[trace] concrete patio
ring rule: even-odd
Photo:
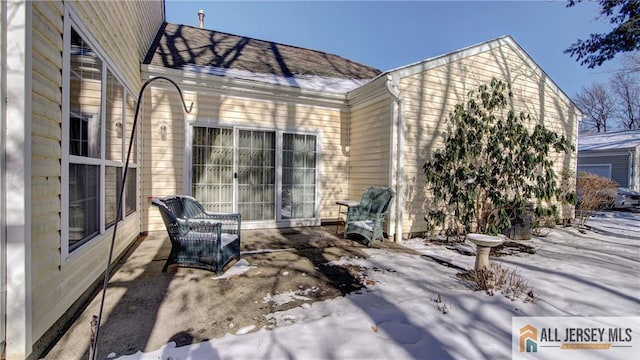
[[[227,265],[224,275],[217,277],[214,273],[196,269],[172,267],[165,273],[160,272],[171,248],[166,233],[155,233],[141,238],[118,264],[109,282],[98,346],[98,359],[104,359],[114,352],[117,356],[156,349],[173,340],[179,347],[223,336],[227,333],[248,332],[271,326],[265,319],[266,314],[336,297],[366,287],[359,267],[333,266],[326,264],[342,257],[367,257],[358,238],[342,239],[342,233],[336,234],[336,226],[314,227],[242,231],[242,260]],[[43,358],[48,359],[88,359],[92,316],[98,314],[101,296],[99,292],[91,300],[83,311]],[[382,247],[405,252],[413,252],[395,243],[375,241],[374,247]],[[276,294],[296,294],[289,302],[270,301]]]

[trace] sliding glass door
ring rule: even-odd
[[[192,195],[200,201],[209,211],[218,212],[234,212],[234,133],[233,129],[217,128],[194,127],[193,131],[192,152]]]
[[[316,135],[310,135],[283,133],[282,162],[282,200],[281,215],[283,219],[292,219],[315,218],[316,190]]]
[[[283,223],[292,224],[292,221],[301,220],[319,222],[317,211],[317,135],[252,129],[201,127],[194,126],[192,133],[192,164],[191,185],[192,195],[204,204],[208,210],[218,212],[238,212],[242,214],[243,223],[247,222],[256,224]]]
[[[237,169],[238,177],[237,181],[238,203],[237,211],[242,214],[242,221],[275,220],[275,138],[275,132],[244,130],[238,130],[238,142]]]

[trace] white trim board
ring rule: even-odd
[[[3,115],[4,119],[15,119],[4,123],[6,127],[4,150],[12,156],[6,156],[3,187],[4,197],[3,210],[6,220],[6,261],[12,265],[6,269],[7,285],[6,358],[26,358],[32,351],[31,247],[31,99],[32,83],[31,79],[32,69],[32,2],[11,1],[6,3],[6,14],[12,14],[7,19],[3,33],[6,39],[6,49],[12,49],[6,55],[5,66],[2,71],[6,82],[6,105]]]
[[[608,163],[602,163],[600,164],[582,164],[577,166],[577,171],[580,172],[589,172],[587,171],[579,169],[581,168],[601,168],[605,169],[608,174],[606,177],[610,179],[612,178],[612,164]],[[603,176],[602,174],[593,174]]]

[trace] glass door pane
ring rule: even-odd
[[[242,215],[243,221],[275,220],[275,132],[246,130],[238,130],[238,210]]]
[[[282,157],[282,196],[281,217],[284,219],[290,219],[315,218],[316,191],[316,136],[312,135],[296,134],[287,134],[283,134]]]
[[[207,210],[215,212],[222,212],[229,213],[234,211],[233,202],[233,168],[234,162],[233,129],[217,128],[193,127],[192,157],[192,195],[202,203]]]

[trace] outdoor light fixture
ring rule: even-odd
[[[166,140],[167,139],[168,129],[167,125],[163,124],[161,126],[160,124],[159,130],[160,136],[162,140]]]
[[[115,129],[117,138],[122,138],[123,134],[122,129],[122,123],[120,122],[116,122],[115,125]]]

